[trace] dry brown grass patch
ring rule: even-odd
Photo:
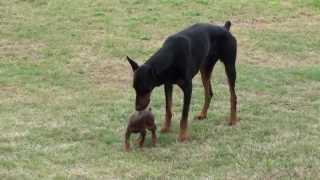
[[[41,51],[43,49],[47,47],[47,45],[43,43],[28,41],[14,41],[5,39],[1,39],[3,40],[0,40],[0,59],[8,61],[13,60],[31,60],[35,62],[37,61],[35,60],[39,60],[42,58]]]
[[[275,54],[269,53],[262,50],[249,50],[247,51],[240,51],[238,54],[238,58],[240,63],[243,64],[250,64],[255,65],[261,67],[265,67],[277,69],[278,68],[287,68],[298,67],[309,66],[312,64],[318,64],[320,63],[320,59],[319,55],[315,55],[312,51],[305,57],[298,58],[300,57],[298,57]]]
[[[132,74],[130,65],[128,64],[126,60],[107,58],[92,65],[90,72],[90,76],[93,81],[97,84],[102,86],[106,86],[108,88],[125,88],[130,86],[131,84],[132,78]]]
[[[272,53],[260,48],[259,45],[260,42],[253,42],[248,33],[247,30],[254,31],[269,31],[271,32],[303,34],[309,35],[313,33],[318,34],[320,27],[318,23],[320,20],[320,16],[312,13],[301,10],[297,15],[288,17],[274,18],[271,20],[267,20],[262,18],[258,18],[250,20],[234,20],[234,28],[233,30],[238,39],[239,52],[238,53],[238,60],[240,63],[257,65],[258,66],[272,68],[282,68],[299,67],[308,65],[313,64],[320,64],[320,55],[313,50],[311,50],[299,55],[292,55],[284,53]]]

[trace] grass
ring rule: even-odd
[[[242,1],[228,0],[224,1],[208,0],[129,0],[57,0],[53,1],[39,0],[17,0],[0,2],[0,179],[186,179],[315,179],[319,178],[320,152],[320,54],[320,31],[319,0],[274,0]],[[128,116],[133,110],[134,92],[131,86],[132,74],[125,58],[127,54],[142,63],[159,47],[167,36],[195,22],[213,22],[221,24],[227,19],[233,22],[231,29],[239,42],[237,91],[238,95],[240,124],[233,128],[228,127],[226,119],[229,111],[229,98],[226,80],[222,64],[217,64],[213,76],[214,96],[207,119],[200,122],[191,120],[200,111],[203,101],[203,90],[198,75],[194,80],[194,88],[190,115],[189,142],[181,145],[176,140],[181,109],[182,94],[176,87],[174,93],[174,115],[172,132],[165,134],[158,133],[158,143],[156,148],[152,148],[149,135],[143,152],[136,148],[130,153],[123,152],[123,138]],[[164,122],[164,100],[162,88],[156,88],[152,96],[152,105],[158,127]]]

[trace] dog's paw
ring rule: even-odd
[[[163,126],[160,131],[162,133],[166,133],[170,131],[170,128],[166,126]]]
[[[185,132],[181,133],[179,133],[178,139],[177,137],[178,142],[183,143],[187,142],[188,138],[187,133]]]
[[[237,124],[235,122],[231,121],[227,124],[230,126],[235,126]]]
[[[188,139],[187,137],[180,137],[180,136],[177,138],[178,142],[182,143],[186,143]]]
[[[230,119],[228,123],[229,126],[235,126],[237,122],[237,119]]]
[[[207,118],[207,116],[205,114],[201,113],[199,113],[195,118],[195,120],[202,120]]]

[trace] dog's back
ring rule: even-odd
[[[224,49],[230,49],[229,45],[236,44],[235,39],[229,31],[231,25],[229,21],[227,21],[225,26],[219,26],[210,24],[202,23],[195,24],[183,30],[168,37],[165,41],[163,45],[146,63],[155,68],[157,76],[161,81],[173,83],[181,79],[192,79],[192,77],[196,75],[201,65],[208,63],[208,61],[214,61],[218,59],[224,59],[225,53]]]

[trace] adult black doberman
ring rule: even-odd
[[[165,97],[166,101],[166,111],[165,122],[160,132],[165,132],[169,130],[171,124],[172,114],[172,94],[173,84],[177,84],[182,90],[184,94],[182,115],[180,123],[180,130],[178,139],[181,143],[187,139],[187,127],[188,115],[192,90],[192,78],[200,71],[205,93],[205,101],[201,112],[196,118],[201,119],[206,118],[211,99],[213,95],[210,79],[212,71],[218,59],[224,64],[229,86],[231,110],[230,115],[229,125],[235,125],[237,120],[236,111],[237,97],[235,91],[236,69],[235,65],[237,50],[237,43],[235,38],[229,31],[231,26],[231,22],[227,21],[224,26],[218,26],[210,24],[195,24],[167,38],[162,47],[143,64],[140,67],[135,61],[128,57],[127,58],[134,72],[133,86],[136,93],[135,109],[139,111],[144,110],[148,105],[150,101],[150,96],[154,87],[164,84]]]

